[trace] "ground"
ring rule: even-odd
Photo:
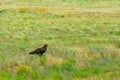
[[[0,80],[119,80],[120,78],[120,67],[119,69],[120,63],[120,0],[97,0],[99,1],[91,0],[8,0],[1,0],[0,3]],[[49,46],[47,51],[43,57],[33,55],[29,55],[29,52],[39,47],[43,46],[44,44],[48,44]]]

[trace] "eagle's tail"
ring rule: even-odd
[[[35,54],[35,51],[33,51],[28,54]]]

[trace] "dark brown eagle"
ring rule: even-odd
[[[43,47],[35,49],[35,50],[29,53],[30,54],[35,54],[42,55],[46,52],[48,45],[46,43]]]

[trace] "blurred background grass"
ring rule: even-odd
[[[87,80],[118,80],[120,77],[120,70],[119,66],[120,58],[120,14],[120,0],[109,0],[105,1],[101,0],[96,1],[94,0],[33,0],[5,0],[1,0],[0,3],[0,61],[0,80],[41,80],[39,79],[46,80],[82,80],[80,79]],[[49,45],[48,50],[45,55],[46,56],[41,57],[37,56],[30,56],[28,53],[35,48],[40,47],[46,43]]]

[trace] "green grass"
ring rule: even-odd
[[[119,52],[120,54],[120,9],[119,11],[120,5],[120,1],[118,0],[97,1],[93,0],[54,0],[34,0],[36,1],[30,0],[12,0],[8,1],[2,0],[0,2],[0,80],[83,80],[87,79],[90,80],[118,80],[120,77],[120,70],[119,66],[120,58]],[[44,44],[48,44],[49,46],[47,51],[45,55],[41,57],[33,55],[29,55],[29,52],[36,48],[40,47]]]

